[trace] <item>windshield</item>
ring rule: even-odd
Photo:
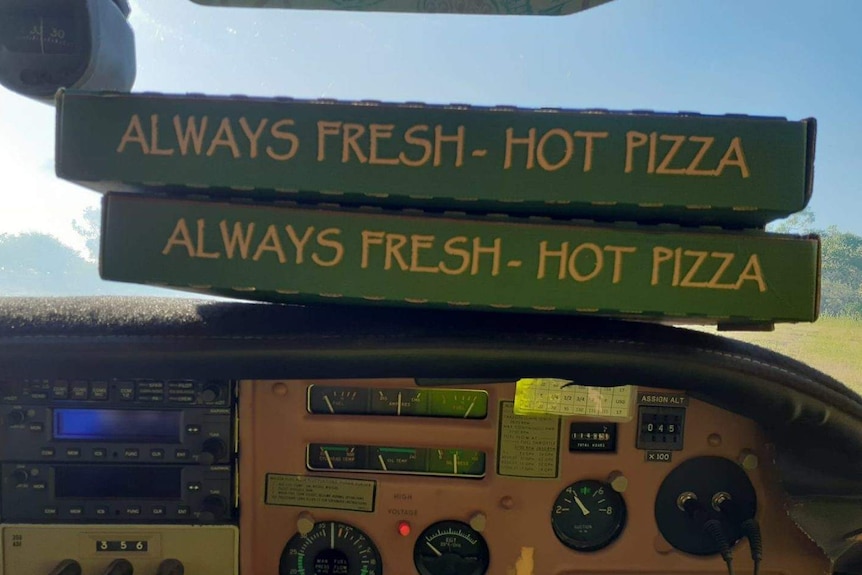
[[[813,200],[806,212],[770,226],[771,230],[798,233],[818,232],[823,239],[822,319],[814,324],[780,325],[774,334],[732,334],[783,351],[851,384],[861,384],[862,332],[857,321],[862,311],[862,196],[856,170],[859,146],[854,140],[862,128],[862,63],[857,35],[862,5],[854,1],[815,3],[799,0],[777,0],[727,4],[724,0],[614,1],[568,17],[500,17],[206,8],[185,0],[131,1],[131,22],[136,36],[137,76],[134,91],[361,100],[623,110],[692,111],[708,114],[734,113],[818,120],[818,142]],[[54,172],[54,109],[0,89],[0,156],[3,201],[0,213],[0,293],[5,296],[31,295],[44,296],[112,294],[190,297],[186,292],[99,280],[97,259],[100,222],[100,194],[58,179]]]

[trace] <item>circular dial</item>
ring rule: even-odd
[[[595,480],[582,480],[570,485],[560,493],[554,503],[551,514],[552,527],[557,538],[566,546],[578,551],[595,551],[608,545],[619,536],[625,524],[626,510],[624,499],[606,483]]]
[[[289,540],[282,553],[279,565],[279,575],[382,575],[382,566],[379,552],[370,538],[362,531],[352,526],[338,522],[325,521],[316,523],[311,531],[305,537],[298,533]]]
[[[490,558],[487,544],[482,535],[463,522],[455,521],[441,521],[431,525],[420,534],[414,547],[414,564],[421,575],[484,575],[488,569]]]

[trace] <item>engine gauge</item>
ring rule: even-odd
[[[414,564],[421,575],[484,575],[487,571],[490,561],[489,549],[485,540],[481,534],[463,522],[449,520],[435,523],[426,528],[419,536],[414,547]]]
[[[607,546],[619,536],[625,526],[626,514],[625,502],[620,494],[613,490],[609,484],[595,480],[582,480],[568,486],[557,497],[551,513],[551,523],[556,536],[565,546],[578,551],[594,551]]]
[[[326,521],[316,523],[311,531],[304,536],[298,533],[289,540],[282,553],[279,564],[279,575],[382,575],[382,566],[379,552],[371,539],[362,531],[345,523]]]

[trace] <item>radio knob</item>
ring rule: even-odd
[[[80,565],[77,561],[71,559],[67,559],[60,562],[48,575],[82,575],[82,569]]]
[[[10,474],[10,479],[13,484],[17,484],[26,483],[29,478],[29,474],[26,469],[16,469]]]
[[[117,559],[111,563],[103,573],[103,575],[133,575],[134,571],[133,565],[127,559]]]
[[[165,559],[159,566],[156,575],[184,575],[184,566],[179,560],[173,559]]]
[[[217,386],[211,385],[205,387],[200,394],[200,398],[203,403],[210,403],[215,401],[219,399],[221,394],[221,389]]]
[[[227,453],[227,448],[224,441],[219,438],[210,438],[203,442],[201,453],[199,457],[199,462],[204,465],[211,465],[225,457]]]
[[[14,410],[9,412],[6,419],[9,425],[18,425],[23,423],[26,419],[26,413],[21,410]]]
[[[200,517],[202,521],[211,522],[221,518],[227,513],[227,505],[223,497],[216,495],[209,495],[202,501]]]

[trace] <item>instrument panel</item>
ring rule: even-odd
[[[711,518],[738,515],[724,529],[737,573],[751,571],[753,564],[742,522],[757,517],[762,541],[761,573],[828,573],[830,563],[786,514],[768,443],[753,422],[680,393],[640,387],[628,421],[557,415],[514,415],[515,383],[505,382],[453,387],[417,388],[413,379],[344,380],[250,380],[239,382],[240,573],[277,573],[281,575],[368,575],[416,573],[423,575],[565,575],[577,573],[728,573],[720,548],[701,527]]]

